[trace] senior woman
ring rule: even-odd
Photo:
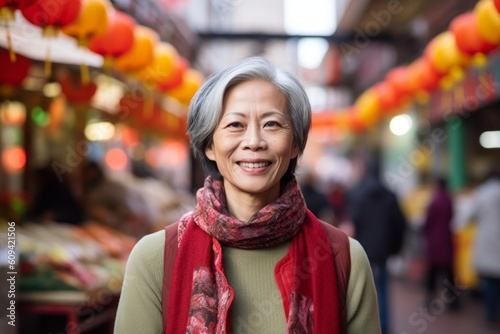
[[[129,256],[115,324],[115,333],[379,333],[380,329],[375,292],[370,267],[363,249],[355,240],[349,239],[335,228],[320,221],[307,209],[294,175],[298,158],[304,150],[311,121],[310,105],[303,87],[293,75],[260,57],[251,57],[209,77],[191,101],[188,119],[188,132],[194,154],[200,159],[207,174],[204,187],[197,191],[197,206],[177,223],[141,239]],[[342,249],[342,237],[347,245]]]

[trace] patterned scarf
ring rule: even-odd
[[[198,204],[194,212],[183,217],[179,224],[179,248],[173,272],[168,309],[168,321],[165,333],[230,333],[229,308],[234,297],[234,291],[227,281],[223,267],[221,243],[233,247],[250,249],[273,246],[293,238],[288,253],[275,266],[275,278],[282,297],[284,310],[287,322],[287,333],[339,333],[339,314],[337,298],[337,281],[331,246],[324,228],[314,215],[306,209],[305,202],[295,179],[286,185],[281,197],[255,214],[248,222],[241,221],[228,215],[225,196],[222,182],[214,180],[208,176],[203,187],[197,192]]]

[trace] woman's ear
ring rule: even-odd
[[[212,146],[214,145],[212,144],[205,148],[205,154],[209,160],[215,161],[215,155]]]

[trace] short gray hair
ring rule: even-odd
[[[299,150],[299,155],[304,152],[311,123],[311,108],[309,100],[302,84],[293,74],[282,68],[277,67],[267,60],[261,57],[250,57],[223,70],[210,75],[194,96],[190,104],[187,123],[187,132],[190,138],[192,150],[195,157],[200,159],[204,170],[215,179],[223,180],[215,162],[209,159],[205,154],[205,149],[211,145],[214,132],[223,114],[223,99],[229,88],[241,83],[253,80],[263,80],[273,85],[285,96],[289,113],[292,120],[294,143]],[[297,157],[290,161],[289,167],[282,181],[287,181],[293,177],[297,163]]]

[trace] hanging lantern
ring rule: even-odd
[[[449,73],[454,68],[462,68],[470,64],[471,58],[458,49],[454,36],[450,31],[446,31],[433,38],[424,51],[425,56],[429,59],[432,65],[439,71],[443,73]]]
[[[156,89],[159,84],[171,78],[174,72],[176,61],[178,54],[176,49],[170,43],[161,42],[156,47],[153,62],[145,68],[136,73],[136,77],[142,82],[146,89],[151,90]]]
[[[112,62],[118,57],[122,55],[131,49],[134,42],[134,29],[136,24],[134,19],[128,15],[117,10],[112,10],[108,12],[108,26],[105,33],[94,38],[90,42],[89,49],[94,52],[103,56],[104,58],[104,69],[112,69]]]
[[[458,49],[462,52],[469,55],[474,55],[477,53],[481,53],[485,54],[493,50],[496,46],[482,39],[479,33],[478,22],[477,17],[471,12],[461,14],[453,19],[450,24],[450,29],[454,36]]]
[[[53,0],[36,0],[27,7],[20,8],[22,15],[31,23],[42,28],[43,30],[43,36],[50,38],[56,38],[59,30],[59,29],[74,22],[80,13],[81,5],[81,0],[64,1],[55,3]],[[50,77],[51,73],[50,52],[50,48],[48,48],[45,66],[45,73],[46,77]]]
[[[498,13],[500,13],[500,0],[494,0],[494,4],[496,9],[497,9]]]
[[[202,84],[204,80],[204,76],[198,71],[191,68],[186,70],[182,78],[182,82],[179,86],[171,90],[167,90],[167,95],[178,100],[180,102],[184,104],[188,105],[195,94]]]
[[[492,0],[483,0],[476,3],[474,9],[474,13],[477,18],[478,28],[478,32],[481,38],[487,42],[496,45],[500,44],[500,14],[494,4]]]
[[[92,82],[87,83],[83,83],[78,80],[73,80],[70,75],[66,75],[58,80],[61,86],[62,93],[64,94],[67,100],[71,102],[76,104],[83,105],[88,104],[91,100],[96,92],[97,88],[96,84]]]
[[[130,50],[118,57],[114,62],[114,66],[117,70],[125,72],[139,71],[152,63],[154,59],[155,48],[160,39],[158,34],[151,29],[143,26],[136,26],[134,30],[134,42]]]
[[[414,93],[410,84],[408,66],[398,66],[389,71],[386,76],[386,80],[388,84],[392,87],[396,94],[398,99],[402,100],[408,97]]]
[[[189,64],[185,58],[179,56],[176,60],[175,67],[174,71],[171,77],[164,81],[158,84],[158,89],[163,92],[176,88],[180,86],[183,80],[183,76],[186,71],[189,67]]]
[[[393,85],[386,81],[382,81],[373,86],[373,91],[377,96],[379,105],[382,112],[387,113],[399,108],[402,102],[402,95],[398,94],[398,92],[394,89]]]
[[[17,54],[16,61],[10,65],[10,51],[0,48],[0,64],[9,64],[8,66],[2,66],[2,70],[0,72],[0,85],[19,86],[28,74],[30,68],[33,60]]]
[[[90,40],[105,33],[108,25],[108,10],[109,4],[107,0],[82,0],[80,13],[76,20],[71,24],[61,29],[63,33],[76,39],[79,47],[87,48]],[[84,64],[81,65],[81,72],[82,82],[87,83],[89,79],[88,67]]]
[[[8,47],[10,54],[10,62],[14,62],[16,60],[16,56],[12,46],[12,43],[9,26],[9,23],[15,20],[15,11],[19,9],[27,6],[36,0],[0,0],[0,24],[4,25],[6,29],[6,35]]]
[[[411,63],[408,68],[409,83],[416,95],[430,92],[436,89],[439,85],[440,80],[444,73],[439,72],[433,67],[428,59],[424,57],[420,57]]]
[[[369,128],[375,124],[378,120],[380,116],[380,107],[378,99],[376,94],[373,89],[369,89],[359,96],[355,103],[355,107],[360,120],[366,128]]]

